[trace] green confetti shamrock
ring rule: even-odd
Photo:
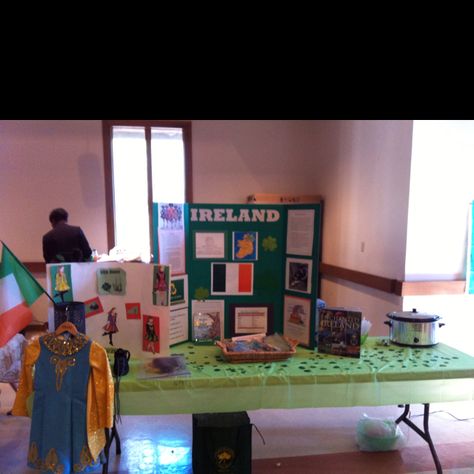
[[[206,300],[209,296],[209,291],[208,289],[203,287],[200,287],[195,290],[194,297],[197,300]]]
[[[272,252],[276,250],[277,248],[278,247],[276,238],[269,236],[268,236],[264,238],[262,244],[264,251],[268,251]]]

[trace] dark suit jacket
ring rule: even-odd
[[[81,228],[77,226],[72,226],[62,221],[54,228],[43,236],[43,255],[46,263],[69,262],[76,262],[89,261],[92,253],[90,246]]]

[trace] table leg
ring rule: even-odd
[[[110,449],[111,440],[108,428],[105,428],[106,443],[105,444],[104,450],[105,462],[103,465],[102,470],[102,474],[107,474],[108,472],[109,453]]]
[[[409,419],[408,417],[410,406],[409,404],[405,404],[405,409],[401,416],[397,418],[396,423],[398,424],[403,421],[406,424],[422,437],[428,444],[436,467],[437,474],[442,474],[442,468],[437,454],[429,431],[429,403],[425,403],[424,406],[423,425],[424,431],[422,430]]]
[[[121,444],[120,439],[116,425],[116,420],[114,415],[114,421],[112,429],[111,443],[114,438],[115,438],[116,446],[116,454],[119,455],[121,454]]]

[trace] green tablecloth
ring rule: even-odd
[[[233,364],[225,362],[218,346],[196,346],[191,343],[185,343],[172,347],[171,354],[184,354],[191,375],[156,379],[137,379],[140,361],[132,359],[130,373],[121,379],[120,386],[121,414],[130,415],[165,414],[236,411],[266,408],[284,408],[362,406],[414,403],[427,403],[470,400],[474,399],[474,358],[451,347],[441,343],[431,348],[407,348],[394,345],[383,346],[380,338],[369,338],[362,347],[360,359],[327,355],[299,347],[295,355],[284,362]]]

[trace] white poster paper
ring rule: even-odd
[[[268,313],[268,309],[265,307],[246,307],[244,305],[241,307],[236,307],[234,317],[235,325],[234,334],[246,334],[267,333],[268,329],[267,327]]]
[[[310,322],[311,312],[310,314],[311,302],[309,299],[289,296],[285,295],[284,300],[284,335],[293,339],[296,339],[301,345],[309,346],[310,342]]]
[[[287,240],[287,246],[286,253],[291,254],[307,256],[311,256],[312,252],[314,236],[314,229],[315,209],[308,209],[296,210],[290,209],[288,213]]]
[[[186,272],[185,259],[185,239],[183,209],[183,204],[163,203],[158,203],[158,239],[159,263],[171,266],[171,274],[174,275],[184,274]]]
[[[185,273],[185,252],[184,231],[164,229],[158,229],[159,262],[171,266],[172,275],[177,275]]]
[[[188,320],[188,308],[182,308],[170,312],[169,337],[169,345],[177,344],[183,342],[188,341],[188,331],[189,327]]]
[[[160,355],[169,355],[169,330],[170,306],[154,306],[152,301],[153,289],[153,264],[129,262],[124,263],[116,262],[87,262],[85,263],[70,263],[73,296],[73,300],[77,302],[84,302],[99,297],[103,312],[97,311],[85,319],[86,335],[106,348],[115,348],[119,347],[130,351],[132,357],[143,358],[154,356],[151,352],[142,351],[143,329],[143,315],[149,315],[159,318]],[[98,295],[97,282],[97,274],[99,269],[112,268],[121,268],[127,277],[126,293],[122,295]],[[112,334],[113,346],[111,346],[108,335],[104,335],[105,327],[108,322],[108,314],[113,314],[115,318],[115,312],[118,331]],[[125,304],[140,303],[141,318],[127,318],[127,309]],[[47,291],[52,295],[51,280],[51,269],[58,265],[48,263],[46,267],[47,273]],[[48,322],[50,328],[54,328],[54,308],[51,302],[48,308]]]
[[[225,258],[225,232],[197,232],[194,234],[195,240],[195,259],[202,259],[213,258],[216,259]]]

